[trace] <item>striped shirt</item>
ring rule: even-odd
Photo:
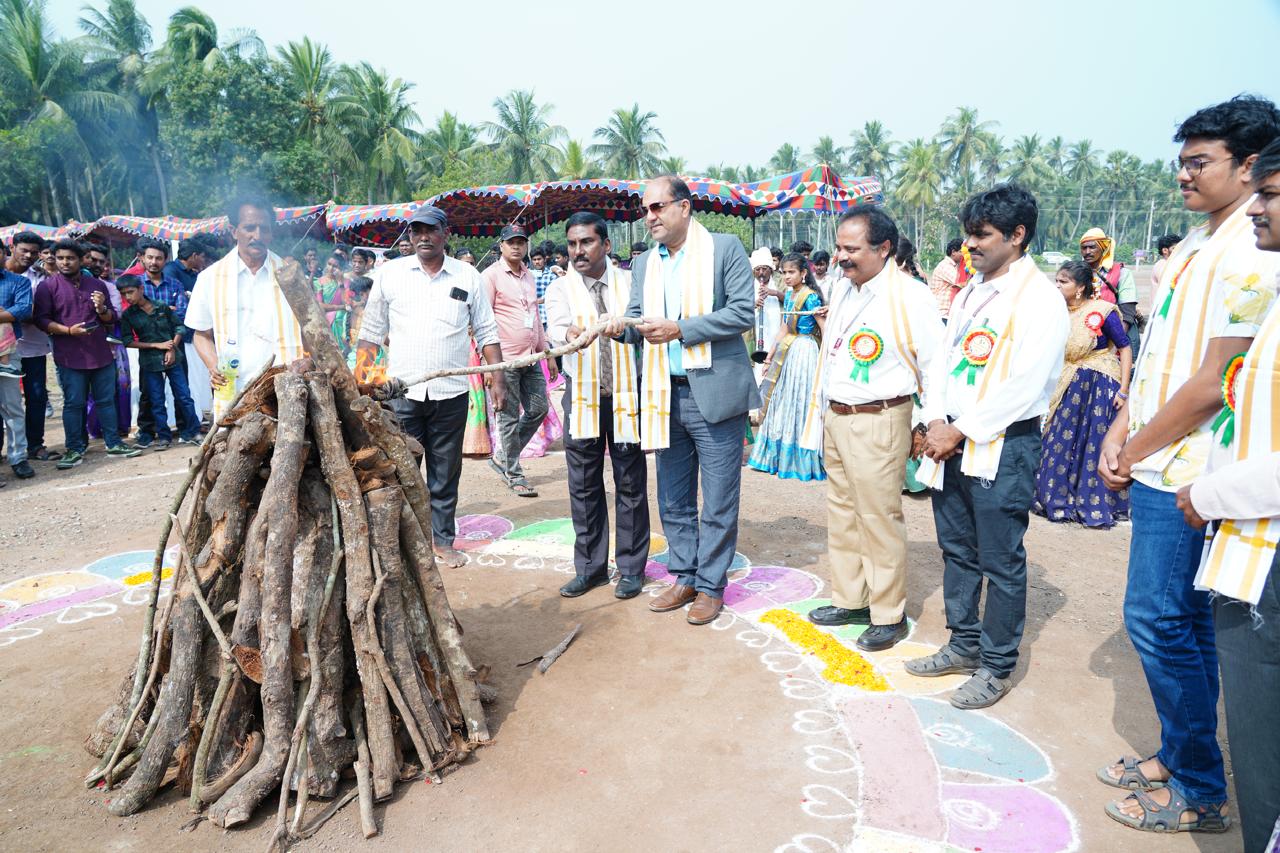
[[[471,266],[446,255],[441,271],[433,277],[426,272],[415,255],[389,261],[377,269],[357,339],[381,345],[386,341],[389,376],[407,380],[429,371],[470,365],[470,341],[473,334],[478,348],[499,343],[497,325],[479,273]],[[437,378],[411,387],[407,396],[414,400],[445,400],[467,393],[470,384],[467,376]]]

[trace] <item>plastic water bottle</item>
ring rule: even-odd
[[[239,364],[238,358],[228,357],[220,359],[218,368],[225,380],[224,384],[215,389],[215,397],[224,403],[228,403],[235,397],[235,387]]]

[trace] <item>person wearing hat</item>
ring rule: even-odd
[[[1090,228],[1080,239],[1081,258],[1094,270],[1094,289],[1100,299],[1117,305],[1136,357],[1138,351],[1137,328],[1137,290],[1133,274],[1121,263],[1115,261],[1113,240],[1109,238],[1101,228]]]
[[[208,372],[214,391],[215,422],[236,393],[251,383],[274,357],[274,365],[283,366],[305,354],[301,330],[276,281],[275,273],[282,260],[270,250],[276,217],[273,205],[262,199],[247,197],[231,202],[227,214],[237,248],[198,274],[183,324],[194,332],[194,349]]]
[[[773,256],[768,248],[760,247],[753,251],[749,259],[757,286],[756,301],[757,320],[755,333],[757,350],[763,349],[767,351],[769,343],[775,339],[781,322],[781,300],[782,294],[775,281],[776,264]]]
[[[481,276],[492,307],[504,358],[513,359],[544,351],[547,347],[546,334],[539,316],[535,277],[525,263],[528,246],[528,232],[522,224],[515,223],[504,226],[499,236],[500,260],[487,268]],[[489,464],[502,476],[506,485],[519,496],[536,497],[537,493],[525,477],[520,462],[521,452],[539,429],[549,410],[547,382],[539,363],[524,367],[505,370],[503,376],[508,393],[504,405],[495,404],[495,420],[499,438]],[[557,378],[557,369],[553,361],[548,365],[552,382]]]
[[[447,255],[448,223],[446,213],[433,205],[419,207],[409,222],[413,254],[389,260],[377,269],[358,332],[357,367],[374,363],[381,345],[386,341],[387,375],[407,380],[435,370],[468,367],[470,360],[472,334],[487,363],[500,363],[503,357],[493,312],[479,273],[471,266]],[[456,512],[468,402],[469,377],[462,375],[438,378],[411,386],[405,396],[389,403],[404,430],[419,442],[425,451],[426,481],[431,497],[433,542],[436,556],[449,567],[465,564],[466,557],[453,547],[456,536]],[[501,408],[507,391],[501,373],[494,374],[490,392],[496,408]]]

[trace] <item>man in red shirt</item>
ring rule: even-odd
[[[529,237],[524,225],[512,224],[503,228],[499,237],[500,260],[487,268],[482,276],[498,327],[501,350],[505,361],[547,350],[545,332],[538,314],[535,277],[525,264]],[[541,364],[504,371],[507,393],[504,406],[495,410],[495,419],[499,438],[489,463],[504,479],[509,488],[519,496],[536,497],[538,492],[526,481],[520,462],[521,452],[541,426],[549,407],[547,387]],[[552,381],[558,373],[554,362],[548,362]]]

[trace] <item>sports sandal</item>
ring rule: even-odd
[[[1166,787],[1167,782],[1148,779],[1140,769],[1139,764],[1152,759],[1142,759],[1135,756],[1126,756],[1119,759],[1113,764],[1100,768],[1096,774],[1098,780],[1109,786],[1123,789],[1140,790],[1152,790]],[[1119,779],[1112,776],[1108,771],[1117,765],[1121,765],[1123,772]]]
[[[966,681],[959,686],[950,698],[950,705],[962,710],[974,710],[989,707],[997,702],[1011,690],[1010,680],[998,678],[984,667],[979,669]]]
[[[904,665],[906,670],[911,674],[922,677],[935,677],[950,674],[971,674],[977,671],[980,665],[979,659],[964,657],[955,652],[949,645],[943,647],[933,654],[928,656],[907,661]]]
[[[1137,791],[1127,797],[1125,801],[1135,800],[1142,806],[1143,814],[1141,818],[1133,818],[1122,811],[1117,803],[1109,802],[1106,806],[1106,813],[1116,821],[1135,829],[1151,832],[1204,832],[1223,833],[1230,827],[1230,818],[1221,811],[1224,804],[1191,805],[1177,792],[1171,790],[1170,804],[1163,806],[1156,803],[1147,791]],[[1196,812],[1195,820],[1185,822],[1182,819],[1182,812],[1188,810]]]

